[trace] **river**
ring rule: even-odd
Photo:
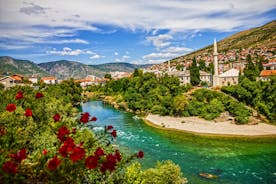
[[[96,131],[105,125],[112,125],[117,131],[118,136],[114,144],[119,145],[120,149],[130,153],[134,153],[140,150],[144,150],[145,156],[142,162],[144,168],[153,167],[158,160],[171,160],[180,166],[185,177],[189,180],[189,184],[276,184],[276,139],[254,139],[228,138],[201,137],[179,132],[160,130],[149,126],[132,114],[122,111],[117,110],[108,105],[104,105],[101,101],[90,101],[82,105],[82,112],[88,112],[93,116],[97,117],[97,122],[91,123]],[[217,179],[210,179],[202,178],[197,174],[204,172],[220,175]]]

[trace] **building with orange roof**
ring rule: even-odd
[[[260,80],[265,81],[271,80],[270,79],[270,77],[275,76],[276,76],[276,70],[262,70],[260,74]]]
[[[41,82],[45,83],[46,84],[57,84],[57,78],[55,77],[49,76],[51,77],[43,77],[41,78]]]

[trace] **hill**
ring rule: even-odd
[[[93,65],[89,65],[90,67],[94,69],[99,70],[106,73],[110,72],[119,71],[124,72],[122,71],[127,72],[132,72],[137,68],[145,68],[150,66],[152,65],[138,65],[127,63],[104,63],[106,64]]]
[[[60,79],[77,78],[83,78],[87,76],[88,75],[94,75],[99,77],[103,77],[106,73],[116,71],[118,71],[133,72],[135,68],[144,68],[150,66],[148,65],[138,65],[126,63],[109,63],[97,65],[87,65],[77,62],[73,61],[61,60],[59,61],[50,62],[44,63],[40,63],[39,66],[43,68],[52,75],[55,76]]]
[[[268,23],[262,26],[243,31],[237,33],[222,40],[218,42],[219,51],[220,53],[224,53],[230,50],[239,49],[255,48],[259,48],[263,47],[270,48],[276,47],[276,20],[273,21]],[[183,56],[178,57],[171,60],[171,62],[182,61],[186,59],[190,59],[196,56],[202,55],[203,53],[207,53],[212,54],[213,49],[213,45],[208,45],[208,46]]]
[[[28,60],[21,60],[15,59],[7,56],[3,56],[1,57],[0,58],[0,74],[5,75],[14,74],[12,73],[20,74],[26,76],[36,75],[41,77],[42,76],[46,76],[50,74],[33,62]]]
[[[41,67],[46,70],[49,74],[58,78],[59,79],[79,78],[83,78],[88,75],[90,74],[94,74],[94,71],[88,66],[84,64],[75,61],[59,60],[61,61],[56,61],[43,63],[37,64]]]

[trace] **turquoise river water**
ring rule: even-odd
[[[104,105],[101,101],[90,101],[82,105],[82,112],[88,112],[98,119],[96,123],[92,123],[95,132],[105,125],[113,125],[117,132],[118,137],[115,142],[119,147],[127,152],[134,153],[140,150],[144,150],[145,158],[141,161],[144,167],[153,167],[158,160],[171,160],[180,166],[184,175],[188,180],[190,184],[276,184],[276,139],[271,138],[267,139],[262,138],[258,139],[210,137],[205,137],[179,132],[169,131],[157,129],[149,126],[132,114],[123,111],[119,111],[108,105]],[[216,179],[207,179],[199,176],[200,172],[205,172],[215,174],[220,177]]]

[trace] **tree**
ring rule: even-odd
[[[112,78],[111,74],[105,74],[104,78],[111,79],[112,79]]]
[[[191,84],[194,86],[198,85],[200,82],[200,77],[199,68],[197,67],[197,63],[195,58],[194,56],[192,64],[190,68],[190,76]]]
[[[248,54],[246,60],[247,60],[247,64],[245,69],[244,72],[244,76],[248,78],[249,80],[254,81],[256,80],[256,78],[259,74],[259,70],[257,66],[256,67],[252,61],[251,56],[252,55]]]
[[[183,95],[182,94],[177,96],[176,96],[173,101],[174,114],[177,115],[182,115],[183,112],[185,108],[188,103],[188,102],[187,98]]]
[[[204,60],[200,60],[199,63],[199,70],[207,71],[205,70],[207,70],[206,65]]]
[[[136,68],[134,71],[133,76],[134,77],[142,76],[143,75],[143,71],[140,69]]]

